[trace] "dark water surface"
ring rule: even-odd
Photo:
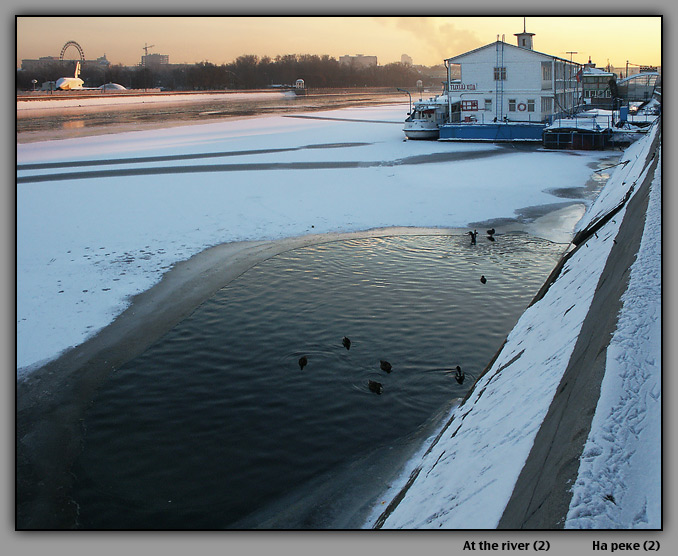
[[[493,243],[480,236],[475,247],[462,235],[372,238],[328,243],[286,252],[256,266],[218,292],[146,352],[116,371],[102,386],[84,421],[84,449],[74,469],[80,528],[103,529],[224,529],[329,471],[412,435],[450,400],[464,396],[498,348],[558,260],[564,246],[520,234],[506,234]],[[459,386],[451,370],[458,364],[466,371],[466,380]],[[368,379],[384,385],[381,396],[369,391]],[[389,373],[380,370],[380,359],[388,360],[394,369]],[[301,371],[297,360],[306,355],[309,364]],[[344,335],[351,339],[350,351],[341,346]]]

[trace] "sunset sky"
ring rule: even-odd
[[[152,17],[38,17],[18,15],[16,19],[17,39],[17,68],[22,60],[59,55],[66,42],[74,40],[81,46],[88,60],[105,55],[112,64],[134,65],[140,63],[144,45],[152,45],[148,53],[168,54],[170,63],[192,63],[207,61],[218,65],[231,62],[244,53],[272,57],[288,54],[326,54],[337,59],[344,54],[376,55],[380,65],[400,61],[402,53],[409,55],[415,63],[429,66],[442,63],[444,59],[492,42],[503,35],[507,43],[516,44],[515,34],[523,30],[523,15],[495,17],[391,17],[387,16],[329,17],[227,17],[223,16],[209,17],[166,16]],[[662,41],[662,18],[656,16],[608,17],[526,17],[526,31],[534,33],[534,50],[584,63],[590,58],[600,67],[610,64],[622,68],[628,63],[640,65],[661,65]],[[65,58],[76,59],[76,49],[68,48]]]

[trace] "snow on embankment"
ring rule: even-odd
[[[622,297],[623,305],[617,327],[608,347],[606,371],[591,429],[580,463],[578,477],[572,490],[573,494],[565,528],[604,529],[661,528],[661,226],[661,155],[651,188],[644,232],[637,258],[631,268],[628,289]]]
[[[461,529],[493,529],[497,527],[567,366],[623,218],[627,201],[636,191],[632,184],[641,183],[646,173],[645,162],[657,131],[656,126],[651,133],[628,149],[599,197],[589,210],[578,227],[580,244],[587,230],[596,230],[586,241],[586,246],[569,252],[553,282],[547,283],[535,302],[527,309],[507,338],[504,346],[461,405],[454,410],[422,458],[411,460],[404,472],[382,499],[392,500],[390,504],[376,509],[365,526],[370,527],[415,529],[432,528]],[[615,218],[606,218],[612,212]]]

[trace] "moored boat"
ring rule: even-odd
[[[454,113],[458,118],[460,98],[452,98],[448,99],[448,95],[444,90],[442,94],[425,100],[421,100],[414,103],[414,108],[405,121],[403,131],[408,139],[430,139],[437,140],[439,137],[439,129],[441,125],[448,123],[450,111],[454,120]]]

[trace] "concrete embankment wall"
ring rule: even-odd
[[[658,123],[647,136],[627,150],[603,192],[582,220],[571,249],[562,260],[462,404],[451,415],[420,461],[411,463],[385,498],[391,502],[378,514],[373,515],[367,526],[379,528],[518,529],[551,529],[563,527],[571,496],[570,487],[577,475],[579,460],[591,426],[605,370],[605,353],[616,324],[631,265],[636,258],[644,228],[649,192],[657,164],[661,133]]]

